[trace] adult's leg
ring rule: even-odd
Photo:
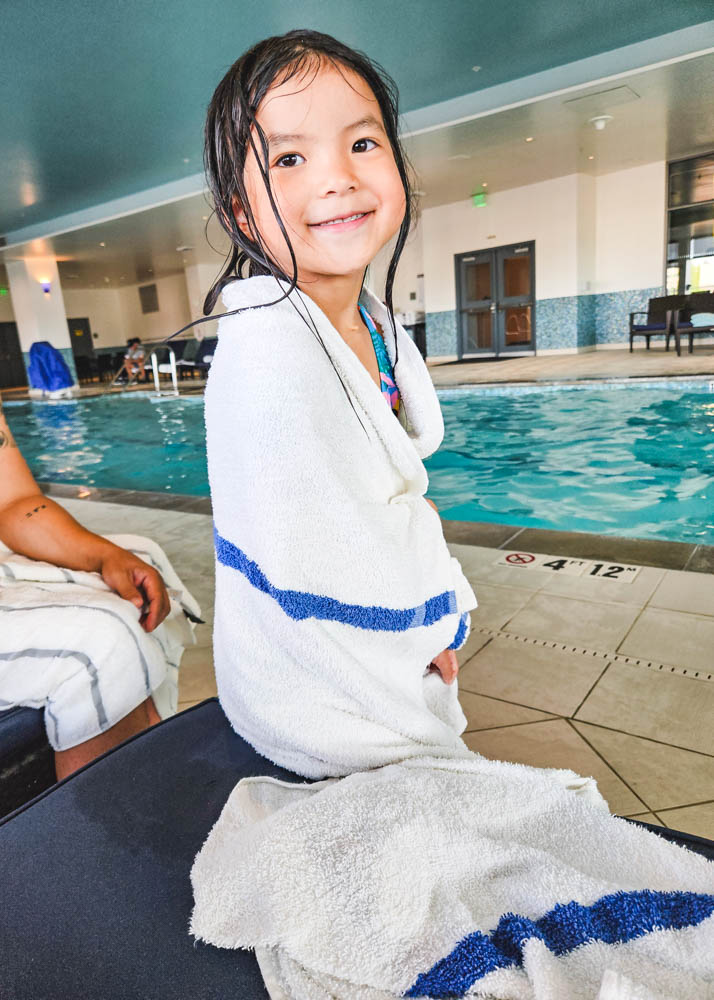
[[[63,751],[55,751],[55,767],[57,779],[61,780],[102,754],[132,736],[161,721],[151,697],[149,697],[126,716],[106,731],[82,743]]]

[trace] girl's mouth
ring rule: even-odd
[[[370,211],[365,213],[358,213],[345,219],[317,224],[313,224],[310,228],[321,229],[327,231],[343,231],[355,229],[362,225],[367,218],[374,213]]]

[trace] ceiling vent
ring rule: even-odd
[[[640,95],[625,84],[617,87],[590,93],[563,101],[564,106],[572,111],[590,116],[597,115],[615,106],[631,102],[640,99]]]

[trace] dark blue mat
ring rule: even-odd
[[[0,821],[0,997],[4,1000],[213,1000],[266,1000],[267,996],[253,952],[221,949],[194,943],[187,932],[192,900],[189,872],[194,859],[237,781],[248,775],[268,775],[291,781],[305,780],[270,763],[234,733],[214,698],[133,738]],[[713,857],[714,845],[708,841],[652,826],[652,831]]]

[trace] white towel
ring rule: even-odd
[[[714,864],[610,813],[591,781],[570,773],[486,760],[473,753],[471,760],[415,759],[350,776],[307,784],[291,784],[268,778],[243,779],[234,790],[193,866],[194,907],[190,931],[202,940],[223,948],[254,948],[271,1000],[390,1000],[402,996],[467,996],[522,1000],[710,1000],[714,993]]]
[[[469,751],[458,735],[466,728],[456,689],[425,669],[436,653],[466,641],[475,596],[445,544],[439,518],[423,498],[429,482],[421,459],[436,450],[444,434],[439,404],[424,361],[398,324],[399,361],[394,372],[408,419],[397,420],[363,365],[315,303],[295,290],[287,302],[220,320],[218,345],[206,392],[208,458],[217,547],[215,658],[220,700],[232,724],[262,755],[317,782],[296,785],[265,778],[245,778],[234,790],[191,870],[195,902],[190,928],[195,937],[224,948],[254,948],[272,1000],[387,1000],[404,995],[595,1000],[606,972],[622,973],[628,983],[657,980],[663,996],[704,1000],[712,986],[712,922],[714,882],[711,863],[611,816],[593,781],[571,773],[488,761]],[[229,285],[223,295],[227,309],[276,300],[281,290],[275,278],[257,277]],[[395,348],[384,306],[366,289],[361,300],[383,328],[391,362]],[[370,435],[365,436],[329,361],[337,368]],[[295,310],[312,316],[330,358]]]
[[[13,553],[0,543],[0,711],[16,705],[44,708],[48,739],[54,750],[65,750],[108,730],[151,694],[160,717],[165,718],[177,711],[179,662],[185,645],[194,644],[193,625],[183,612],[200,619],[200,608],[176,573],[161,547],[150,539],[135,535],[111,534],[104,537],[139,556],[161,573],[170,596],[171,612],[157,628],[147,634],[139,624],[140,610],[111,590],[99,574],[67,569]]]
[[[398,421],[374,380],[320,308],[296,288],[288,299],[267,309],[254,309],[220,320],[218,342],[205,393],[208,463],[217,548],[214,653],[219,699],[233,727],[265,757],[312,779],[343,775],[416,755],[469,754],[459,735],[467,724],[458,702],[456,683],[447,686],[429,664],[446,647],[460,648],[468,637],[475,595],[445,543],[439,516],[424,498],[429,482],[422,460],[437,449],[445,432],[438,399],[419,349],[397,323],[399,358],[395,371],[404,416]],[[290,286],[267,275],[232,282],[222,294],[227,310],[272,302]],[[387,352],[393,364],[396,351],[385,306],[366,288],[361,301],[384,329]],[[328,353],[301,316],[311,317]],[[341,374],[357,413],[353,409],[331,363]]]

